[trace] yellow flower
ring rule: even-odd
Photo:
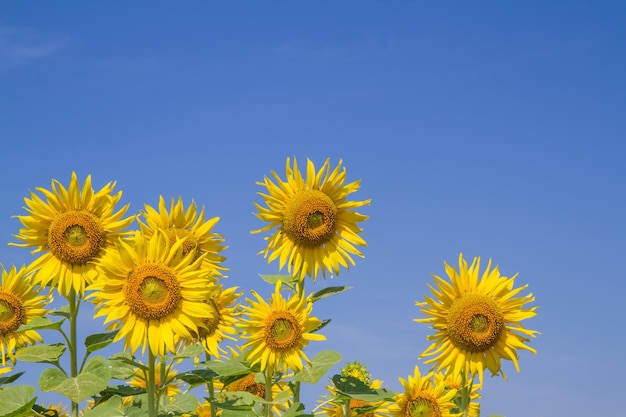
[[[179,239],[171,246],[169,238],[163,231],[159,231],[149,240],[142,232],[136,232],[131,242],[120,238],[115,248],[107,251],[97,264],[99,272],[103,275],[89,288],[94,291],[87,298],[94,302],[96,311],[94,317],[106,317],[105,324],[112,323],[109,328],[120,328],[114,341],[124,339],[124,348],[133,353],[141,346],[143,355],[147,344],[154,355],[162,355],[168,352],[174,353],[180,337],[192,338],[191,331],[198,333],[198,328],[204,326],[202,319],[212,314],[211,308],[204,302],[211,294],[211,290],[215,283],[209,272],[201,268],[202,257],[196,258],[192,252],[183,257],[184,240]]]
[[[13,352],[17,347],[44,341],[36,330],[18,331],[19,327],[24,324],[28,324],[33,318],[44,316],[47,312],[44,307],[51,301],[51,297],[40,295],[33,285],[23,265],[18,271],[14,265],[8,272],[0,263],[1,276],[0,289],[0,353],[2,357],[2,366],[6,365],[6,354],[15,362]]]
[[[456,406],[452,400],[456,394],[456,389],[447,389],[442,381],[434,385],[432,381],[432,372],[422,377],[417,365],[414,370],[414,376],[409,375],[407,381],[400,377],[399,380],[405,392],[395,394],[395,403],[390,406],[389,410],[394,416],[401,417],[452,417],[459,414],[452,414],[451,410]]]
[[[68,409],[62,403],[45,405],[42,403],[41,407],[48,410],[42,413],[43,416],[69,417],[70,415]]]
[[[211,314],[203,318],[202,321],[206,327],[199,328],[198,334],[192,331],[193,339],[183,339],[184,344],[197,343],[201,343],[212,357],[218,359],[227,352],[218,345],[225,340],[235,341],[238,339],[232,335],[237,334],[236,321],[240,313],[238,311],[238,305],[234,305],[235,301],[242,294],[236,292],[239,287],[234,287],[224,290],[222,285],[218,284],[212,288],[212,292],[209,298],[205,301],[211,310]]]
[[[226,258],[218,254],[227,247],[222,245],[224,237],[211,231],[217,223],[220,217],[214,217],[205,221],[204,207],[198,212],[196,203],[192,201],[186,210],[180,196],[177,201],[172,199],[168,210],[164,198],[160,196],[158,210],[146,204],[139,220],[140,227],[149,239],[159,228],[165,230],[172,245],[178,237],[184,239],[183,251],[184,255],[193,250],[197,256],[204,255],[202,267],[211,271],[211,275],[222,277],[221,271],[226,270],[221,264]]]
[[[252,372],[223,386],[220,390],[220,395],[218,397],[218,402],[225,393],[232,392],[247,392],[265,400],[266,398],[266,387],[264,383],[260,383],[256,381],[257,372]],[[280,381],[273,382],[272,387],[271,398],[273,402],[281,392],[289,389],[285,387],[284,382]],[[271,404],[271,410],[275,416],[279,416],[285,413],[289,406],[287,401],[282,404]],[[220,385],[217,383],[216,387]]]
[[[71,290],[82,296],[84,289],[98,276],[93,264],[102,254],[104,249],[111,246],[125,232],[121,232],[133,222],[134,217],[124,218],[128,204],[115,213],[114,208],[121,198],[122,192],[112,194],[116,183],[111,181],[96,193],[91,184],[91,176],[87,176],[81,190],[76,174],[73,172],[68,190],[58,180],[52,180],[51,190],[37,187],[43,198],[33,191],[25,201],[29,215],[16,216],[24,226],[15,237],[24,243],[9,243],[10,245],[24,247],[35,247],[32,253],[43,253],[29,265],[29,271],[34,271],[33,279],[43,287],[51,281],[53,287],[57,287],[59,293],[67,297]]]
[[[528,286],[514,288],[514,280],[517,274],[510,278],[501,276],[497,266],[491,271],[491,259],[479,280],[480,258],[475,258],[469,268],[461,253],[459,257],[459,271],[445,263],[445,268],[451,283],[435,275],[435,286],[430,286],[434,298],[426,297],[424,302],[416,302],[423,313],[430,317],[414,321],[432,324],[437,333],[427,338],[434,341],[420,357],[429,357],[425,364],[433,363],[440,370],[447,369],[447,373],[466,375],[467,380],[473,379],[476,374],[479,378],[479,386],[483,385],[483,374],[485,366],[495,375],[502,373],[500,359],[512,360],[518,373],[519,369],[517,350],[523,349],[536,353],[534,349],[524,344],[530,340],[524,336],[533,337],[539,332],[525,329],[521,324],[522,320],[535,316],[537,307],[523,308],[526,304],[534,301],[532,294],[521,297],[515,297]]]
[[[310,297],[295,295],[288,300],[284,299],[280,292],[282,284],[280,279],[276,284],[272,299],[269,304],[253,290],[252,294],[256,297],[257,301],[246,299],[250,306],[242,306],[248,316],[243,320],[241,326],[244,331],[243,337],[248,340],[242,347],[246,352],[246,359],[251,360],[253,365],[260,362],[262,372],[268,368],[273,371],[283,369],[286,373],[288,368],[298,371],[303,369],[303,360],[310,362],[303,350],[310,340],[325,340],[325,336],[312,332],[322,324],[319,319],[310,316],[312,308],[312,302]]]
[[[278,259],[280,270],[286,265],[289,272],[302,280],[307,275],[315,280],[321,273],[325,278],[327,271],[331,276],[339,274],[341,266],[349,269],[349,264],[355,265],[352,256],[364,257],[355,246],[367,246],[366,241],[358,234],[362,231],[357,224],[369,218],[352,210],[370,204],[371,200],[357,201],[347,201],[348,196],[360,188],[360,180],[345,185],[346,169],[341,167],[342,160],[331,173],[329,158],[317,172],[312,161],[307,160],[306,180],[302,177],[294,157],[293,168],[288,157],[286,167],[287,180],[283,181],[273,170],[272,174],[277,183],[266,177],[256,184],[266,187],[267,194],[258,192],[264,198],[267,208],[255,203],[258,212],[256,216],[270,224],[251,233],[265,232],[274,229],[271,237],[266,237],[268,244],[266,248],[260,252],[271,262]]]
[[[199,417],[214,417],[212,413],[211,406],[211,404],[207,401],[199,405],[195,411],[194,415],[196,415]],[[216,411],[218,416],[221,415],[221,409],[218,408]]]
[[[446,389],[453,389],[457,390],[456,396],[455,400],[461,401],[460,400],[464,386],[463,383],[463,379],[461,374],[448,374],[439,372],[434,374],[434,382],[436,386],[442,383],[445,385]],[[467,417],[480,417],[480,404],[476,401],[482,398],[478,391],[479,387],[477,384],[473,384],[473,381],[466,381],[465,385],[469,391],[469,400]]]

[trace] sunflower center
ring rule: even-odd
[[[192,252],[195,252],[194,259],[197,259],[200,255],[198,240],[194,234],[189,231],[185,229],[173,227],[166,230],[166,233],[169,239],[171,245],[175,243],[177,239],[185,239],[182,246],[183,256],[185,256]]]
[[[504,320],[502,312],[494,300],[488,296],[477,294],[466,294],[454,301],[450,309],[447,324],[447,328],[450,339],[456,346],[471,352],[483,352],[494,346],[497,342],[504,327]]]
[[[139,266],[131,272],[124,290],[124,294],[127,304],[134,315],[144,319],[159,319],[165,317],[176,309],[180,303],[181,297],[180,285],[174,274],[167,267],[157,264],[144,264]]]
[[[255,380],[256,373],[252,372],[234,383],[230,390],[235,391],[242,391],[250,393],[258,397],[265,399],[265,392],[266,394],[265,386],[256,382]]]
[[[2,335],[15,331],[22,325],[25,318],[25,311],[22,302],[17,298],[10,294],[0,292],[0,335]]]
[[[421,397],[417,397],[407,403],[405,410],[405,417],[441,417],[441,413],[438,406],[432,399],[428,398]]]
[[[215,333],[218,328],[221,316],[218,308],[214,300],[212,298],[206,302],[209,306],[211,311],[211,317],[203,318],[202,321],[206,326],[206,328],[199,328],[199,338],[210,337]]]
[[[265,329],[265,340],[268,346],[272,349],[286,349],[291,347],[299,340],[301,333],[299,322],[290,312],[274,312],[269,319]]]
[[[73,210],[63,213],[50,223],[48,234],[48,245],[52,254],[59,260],[73,264],[85,264],[95,258],[100,250],[104,246],[106,239],[106,234],[98,218],[92,214],[86,211]]]
[[[310,247],[316,247],[325,243],[331,239],[335,233],[336,227],[336,223],[337,209],[332,199],[320,190],[307,190],[298,193],[291,200],[286,208],[283,223],[283,230],[287,236],[297,244]]]

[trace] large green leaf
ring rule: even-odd
[[[165,413],[169,414],[180,413],[178,414],[187,413],[193,413],[197,408],[199,404],[197,399],[195,395],[186,393],[188,394],[178,394],[170,398],[168,397],[162,397],[163,401],[159,408],[160,413]]]
[[[191,344],[186,347],[183,351],[172,358],[173,359],[178,359],[195,358],[205,353],[205,348],[200,344]]]
[[[17,385],[19,386],[8,387],[0,390],[0,417],[20,417],[32,415],[32,409],[37,397],[33,397],[35,391],[35,387],[24,385]]]
[[[176,379],[180,379],[190,385],[191,388],[200,385],[206,384],[217,376],[215,372],[209,369],[198,369],[179,374],[176,377]]]
[[[43,371],[40,377],[39,382],[40,389],[44,392],[54,391],[65,396],[74,402],[78,403],[90,397],[107,388],[110,375],[106,359],[100,356],[96,356],[88,361],[81,373],[75,377],[69,377],[59,370],[54,368],[50,368]]]
[[[326,373],[331,368],[340,361],[341,361],[342,357],[339,353],[331,350],[324,350],[317,353],[311,361],[311,365],[304,368],[302,372],[296,374],[293,380],[297,382],[303,382],[312,384],[316,384]]]
[[[332,295],[344,292],[352,288],[353,287],[341,286],[330,286],[332,287],[327,287],[314,293],[311,297],[313,302],[317,301],[318,300]]]
[[[385,389],[373,389],[358,379],[350,376],[334,375],[332,379],[338,395],[343,395],[351,398],[369,402],[374,402],[393,399],[394,393]]]
[[[118,331],[114,331],[112,332],[95,334],[87,336],[84,343],[86,347],[87,353],[91,353],[107,346],[112,343]]]
[[[113,396],[108,400],[100,404],[83,415],[83,417],[125,417],[124,406],[120,397],[118,396]]]
[[[62,324],[62,320],[60,321],[54,322],[49,319],[45,317],[35,317],[27,324],[22,325],[16,330],[19,332],[29,330],[46,330],[50,329],[55,330],[59,330]]]
[[[16,350],[15,355],[18,360],[26,362],[43,363],[56,363],[66,349],[65,345],[58,343],[60,344],[40,344],[22,347]]]
[[[9,384],[17,380],[20,376],[24,374],[24,372],[20,372],[16,373],[6,377],[0,377],[0,388],[2,385]]]
[[[241,359],[235,358],[227,361],[221,362],[212,361],[204,363],[206,367],[216,373],[218,376],[223,377],[246,374],[250,372],[250,369],[243,363]]]
[[[134,362],[130,354],[125,352],[120,352],[122,353],[117,353],[109,357],[108,361],[108,365],[111,379],[125,380],[129,379],[135,375],[135,367]]]

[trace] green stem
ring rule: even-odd
[[[209,395],[210,400],[211,398],[210,407],[211,417],[216,417],[217,413],[217,408],[215,402],[213,401],[215,396],[214,381],[212,377],[207,381],[207,387]],[[205,364],[208,365],[211,359],[210,353],[206,352],[205,351]]]
[[[344,403],[343,406],[343,413],[344,417],[350,417],[351,412],[350,407],[351,399],[349,398],[347,398]]]
[[[270,366],[266,369],[265,378],[265,397],[266,401],[271,402],[272,400],[272,385],[273,373]],[[271,405],[266,403],[265,408],[265,416],[270,417]]]
[[[71,288],[68,298],[70,313],[70,334],[68,346],[68,349],[70,353],[70,370],[72,379],[78,375],[77,346],[77,322],[80,298],[77,299],[75,290]],[[78,417],[78,404],[72,401],[71,405],[73,417]]]
[[[146,388],[148,400],[148,411],[149,417],[157,417],[156,396],[155,365],[156,359],[149,346],[148,348],[148,374],[146,380]]]

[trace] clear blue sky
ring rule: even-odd
[[[347,361],[360,360],[392,390],[400,390],[397,378],[409,375],[426,345],[427,326],[411,321],[421,316],[414,302],[423,298],[432,274],[444,275],[443,261],[456,264],[458,256],[492,258],[506,276],[519,272],[518,284],[528,283],[540,307],[538,316],[525,323],[542,334],[530,344],[540,353],[521,352],[519,375],[508,361],[503,366],[510,380],[486,378],[482,414],[502,413],[508,417],[614,415],[619,408],[625,370],[623,359],[626,279],[624,271],[626,220],[626,3],[606,1],[446,2],[391,1],[243,2],[4,2],[0,3],[0,242],[0,261],[5,267],[30,262],[28,250],[7,246],[21,225],[14,215],[23,213],[23,198],[37,186],[48,187],[53,177],[67,184],[73,169],[81,179],[91,173],[96,189],[114,179],[134,213],[146,204],[157,205],[159,195],[194,200],[221,219],[215,230],[225,236],[229,284],[270,293],[257,274],[277,272],[255,253],[263,247],[262,237],[248,233],[262,224],[253,214],[258,182],[273,169],[283,174],[287,155],[322,164],[327,157],[344,160],[350,180],[362,179],[362,189],[353,197],[373,200],[362,212],[372,217],[362,225],[368,245],[356,267],[330,281],[319,281],[311,290],[329,285],[350,285],[352,291],[316,303],[316,315],[333,320],[324,332],[329,340],[310,349],[336,349]]]

